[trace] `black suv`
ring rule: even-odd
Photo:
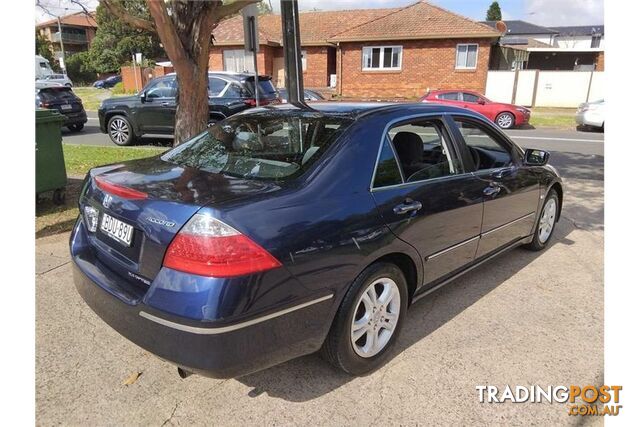
[[[80,98],[75,95],[70,87],[60,86],[50,87],[36,88],[36,107],[55,110],[65,116],[64,126],[68,127],[72,131],[79,131],[83,129],[84,125],[87,121],[87,116]]]
[[[176,107],[177,82],[175,73],[151,80],[139,94],[133,96],[112,98],[104,100],[98,110],[100,128],[103,133],[107,133],[115,144],[123,146],[132,144],[136,138],[148,134],[172,135],[174,131]],[[254,93],[254,74],[211,72],[209,76],[209,100],[210,124],[256,105]],[[260,105],[279,103],[280,99],[277,91],[273,85],[270,76],[259,76],[258,81]]]

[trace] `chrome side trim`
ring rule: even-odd
[[[533,212],[514,220],[501,226],[495,228],[483,233],[481,233],[481,237],[483,237],[490,234],[505,228],[509,226],[513,225],[518,222],[526,219],[536,214],[536,212]]]
[[[477,240],[480,239],[480,236],[476,236],[469,239],[440,251],[427,257],[427,261],[428,261],[435,258],[439,256],[447,253],[460,247]]]
[[[432,293],[451,282],[483,264],[488,261],[502,254],[515,247],[520,245],[526,241],[529,236],[516,240],[513,244],[507,246],[501,250],[488,257],[477,263],[470,266],[451,277],[445,280],[439,284],[417,295],[412,298],[411,303],[412,304],[416,302],[422,298]]]
[[[204,335],[212,335],[221,334],[237,330],[269,320],[298,310],[333,298],[334,294],[332,293],[325,296],[273,313],[268,315],[231,325],[227,326],[206,328],[207,327],[197,327],[178,323],[163,319],[143,311],[139,311],[139,315],[149,320],[167,327],[189,333]]]

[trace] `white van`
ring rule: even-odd
[[[45,58],[39,55],[35,55],[35,77],[37,80],[55,73],[54,72],[51,67],[49,61]]]

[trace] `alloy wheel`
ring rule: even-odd
[[[499,127],[504,129],[509,128],[512,126],[513,120],[512,116],[508,114],[504,113],[499,116],[497,120],[497,123]]]
[[[110,128],[110,135],[113,141],[120,145],[126,143],[129,138],[130,131],[128,123],[124,119],[117,118],[111,121]]]
[[[351,324],[351,342],[354,352],[364,358],[372,357],[381,352],[394,334],[399,319],[401,307],[401,300],[399,288],[395,281],[390,278],[386,277],[377,279],[369,285],[360,297],[355,310]]]
[[[556,211],[556,202],[554,198],[550,198],[544,206],[542,215],[540,219],[538,229],[538,233],[539,241],[544,244],[549,238],[552,232],[555,223]]]

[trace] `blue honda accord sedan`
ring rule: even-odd
[[[237,377],[319,350],[327,362],[356,376],[375,369],[386,360],[401,330],[410,304],[504,251],[521,245],[537,251],[548,245],[562,208],[563,190],[560,176],[548,163],[547,151],[520,149],[496,126],[470,110],[435,104],[314,103],[311,107],[284,105],[249,110],[220,122],[185,143],[157,157],[94,168],[86,178],[80,198],[80,215],[70,237],[75,283],[82,298],[108,324],[131,341],[178,366],[183,375],[193,372],[220,378]]]

